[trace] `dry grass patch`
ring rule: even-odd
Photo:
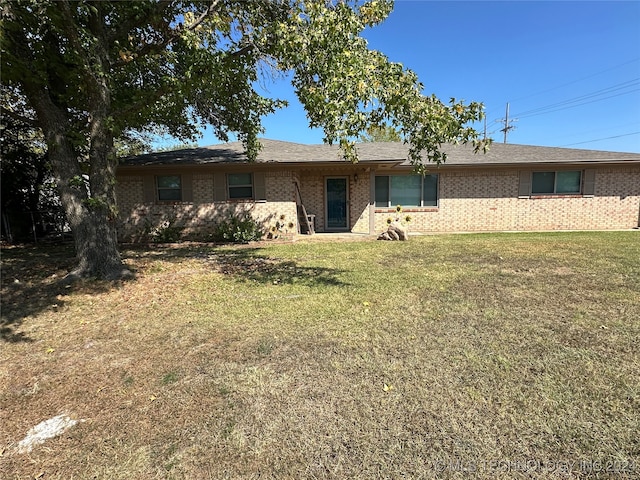
[[[137,273],[136,280],[115,284],[88,282],[66,286],[56,281],[72,262],[68,248],[3,250],[3,301],[0,352],[0,478],[17,478],[293,478],[638,478],[640,457],[640,352],[640,243],[637,232],[580,234],[515,234],[421,237],[406,243],[380,242],[306,243],[228,247],[197,246],[125,250],[126,262]],[[85,421],[27,454],[16,454],[13,449],[31,427],[62,412]]]

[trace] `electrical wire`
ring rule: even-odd
[[[597,142],[599,141],[613,139],[627,136],[636,135],[640,134],[640,131],[636,132],[634,132],[630,133],[607,137],[603,138],[580,142],[573,143],[569,144],[561,145],[561,147],[565,147],[583,144]]]
[[[535,116],[548,114],[576,107],[606,100],[620,96],[631,94],[640,90],[640,88],[634,88],[640,85],[640,77],[638,77],[578,96],[544,106],[524,111],[514,115],[509,118],[509,123],[514,122],[522,118],[527,118]],[[605,69],[588,76],[562,84],[552,88],[514,99],[511,102],[528,98],[549,92],[596,76],[626,65],[639,61],[640,57],[638,57],[610,68]],[[633,132],[624,134],[591,140],[562,145],[565,147],[583,144],[640,134],[640,132]],[[488,133],[491,135],[499,131],[503,131],[507,128],[511,129],[516,127],[509,125],[505,125],[505,128]],[[499,123],[506,123],[507,119],[496,119],[490,124]]]
[[[511,100],[508,102],[513,102],[529,98],[535,96],[550,92],[551,91],[580,82],[580,81],[585,80],[610,71],[623,66],[636,62],[640,61],[640,57],[638,57],[625,62],[595,73],[557,86],[541,91]]]
[[[550,113],[603,100],[632,93],[639,90],[638,88],[600,98],[595,98],[603,95],[628,89],[628,88],[640,85],[640,77],[639,77],[576,97],[571,98],[563,101],[530,110],[525,111],[515,115],[513,117],[523,118]]]

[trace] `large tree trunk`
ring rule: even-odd
[[[78,160],[65,135],[47,133],[49,149],[54,149],[55,153],[51,155],[52,164],[57,178],[61,201],[73,234],[78,262],[77,267],[69,274],[74,277],[95,277],[109,279],[115,279],[130,274],[124,267],[118,250],[115,217],[116,206],[113,185],[115,178],[112,168],[104,167],[104,171],[98,173],[102,166],[95,163],[106,165],[108,161],[104,151],[91,155],[91,168],[90,183],[88,187],[82,174]],[[103,193],[112,192],[108,196]]]
[[[116,234],[112,219],[101,209],[91,211],[85,208],[80,211],[73,220],[69,220],[73,233],[78,261],[78,265],[68,276],[81,278],[94,277],[112,280],[130,276],[130,272],[123,265],[117,244]]]
[[[91,99],[90,118],[90,141],[89,158],[90,162],[89,183],[91,198],[88,211],[78,228],[81,239],[76,238],[76,246],[80,263],[77,270],[81,276],[95,275],[109,279],[113,279],[131,275],[129,271],[124,269],[117,245],[117,235],[116,226],[117,212],[115,192],[115,171],[117,163],[112,133],[108,126],[111,102],[110,91],[104,78],[97,78]]]
[[[65,214],[73,234],[78,262],[77,267],[69,274],[69,278],[101,278],[110,280],[129,276],[130,272],[125,269],[118,249],[116,231],[116,207],[114,190],[115,178],[115,160],[112,137],[104,126],[105,118],[100,116],[100,125],[91,132],[89,184],[85,180],[78,155],[69,137],[71,123],[64,110],[53,103],[46,91],[31,92],[30,100],[37,112],[39,121],[47,142],[49,154]]]
[[[69,278],[83,278],[94,277],[114,280],[131,274],[125,269],[118,249],[116,231],[115,168],[116,163],[113,145],[113,134],[108,125],[111,97],[104,73],[108,69],[107,53],[102,44],[94,39],[95,50],[86,52],[81,41],[80,29],[73,25],[72,7],[67,3],[61,2],[61,12],[69,17],[66,27],[69,42],[66,48],[75,48],[77,63],[68,64],[72,72],[67,72],[68,59],[64,58],[58,37],[52,31],[45,34],[47,53],[52,59],[52,68],[46,68],[45,76],[26,76],[22,81],[25,94],[36,113],[37,121],[46,139],[49,157],[57,183],[62,205],[73,234],[78,262],[77,267],[69,274]],[[84,88],[89,96],[85,112],[72,112],[63,100],[68,94],[68,83],[65,78],[66,73],[72,78],[76,75],[82,75]],[[21,49],[30,43],[23,31],[17,31],[17,47]],[[99,21],[92,17],[92,24],[96,33],[101,36]],[[88,172],[86,157],[82,157],[76,145],[81,145],[88,154]],[[88,121],[89,128],[88,135],[84,136],[84,129],[78,125]],[[31,58],[31,52],[27,49],[21,52],[27,58]],[[101,63],[100,69],[95,66],[96,58]]]

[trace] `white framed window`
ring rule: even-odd
[[[390,207],[398,205],[405,207],[417,207],[438,206],[438,174],[430,174],[425,176],[415,175],[401,175],[375,176],[375,207]]]

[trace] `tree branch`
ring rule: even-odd
[[[138,102],[127,104],[125,108],[119,109],[114,109],[112,117],[116,119],[121,118],[125,118],[130,115],[139,111],[153,102],[158,100],[164,95],[170,92],[171,89],[165,85],[160,87],[156,91],[151,93]]]
[[[132,53],[134,56],[139,57],[145,56],[149,54],[160,52],[180,37],[183,32],[195,30],[202,22],[214,12],[219,5],[221,0],[213,0],[209,6],[205,10],[194,22],[194,23],[186,27],[183,25],[170,31],[171,33],[161,41],[156,43],[149,43],[142,46]],[[121,59],[112,64],[117,67],[125,65],[129,61]],[[165,8],[172,2],[166,2]],[[129,27],[131,28],[136,24],[134,24]]]
[[[251,43],[229,54],[229,56],[235,57],[239,57],[244,55],[252,51],[257,49],[257,48],[254,43]]]
[[[71,44],[78,54],[76,55],[81,61],[82,70],[87,81],[94,80],[89,63],[87,61],[88,56],[86,50],[82,45],[77,31],[74,27],[76,23],[71,12],[71,8],[68,0],[62,0],[60,3],[62,6],[61,10],[64,18],[64,29]]]
[[[146,12],[146,14],[142,16],[130,18],[124,21],[119,23],[118,28],[107,37],[108,44],[111,44],[115,41],[125,36],[134,27],[146,24],[148,19],[149,19],[154,15],[162,13],[165,10],[175,1],[173,0],[161,0],[155,4],[155,8]]]
[[[39,128],[39,124],[35,119],[21,115],[8,109],[2,106],[1,108],[2,115],[6,115],[18,121],[27,125],[35,128]]]
[[[198,27],[208,16],[212,14],[219,4],[221,0],[213,0],[209,6],[200,16],[195,22],[185,29],[191,31]]]

